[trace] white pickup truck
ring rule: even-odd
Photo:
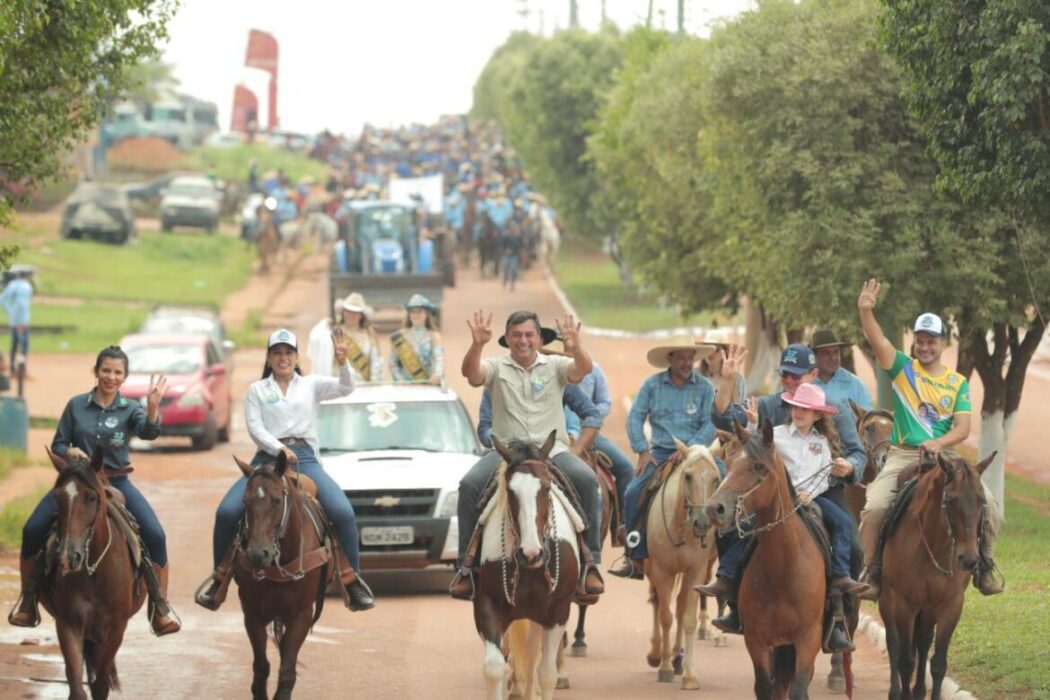
[[[478,459],[481,452],[471,421],[459,397],[450,389],[429,385],[360,385],[350,396],[321,404],[318,421],[320,456],[325,469],[343,489],[355,510],[361,541],[362,569],[417,569],[435,565],[454,565],[458,552],[458,529],[457,510],[459,481]]]

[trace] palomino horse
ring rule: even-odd
[[[895,527],[884,544],[882,586],[879,602],[880,615],[886,626],[886,641],[891,670],[890,700],[925,697],[926,662],[931,644],[936,636],[935,651],[930,663],[933,686],[931,698],[939,698],[946,669],[949,643],[962,611],[966,588],[980,557],[980,525],[986,506],[980,476],[994,458],[994,453],[975,466],[960,458],[939,455],[935,462],[921,464],[912,496]],[[904,481],[912,469],[901,474]]]
[[[738,608],[744,631],[745,644],[751,657],[755,674],[754,692],[759,700],[807,698],[816,656],[820,652],[826,588],[825,567],[822,553],[797,512],[786,470],[774,447],[772,426],[764,422],[761,435],[752,436],[739,425],[736,430],[744,449],[728,466],[728,474],[708,507],[708,514],[723,528],[738,526],[740,520],[755,516],[753,533],[757,538],[757,546],[742,576],[738,593]]]
[[[715,556],[714,533],[709,532],[712,524],[705,510],[709,499],[719,487],[720,475],[712,453],[704,446],[687,446],[675,438],[680,460],[653,497],[647,520],[647,536],[649,556],[646,562],[646,574],[650,583],[650,599],[653,609],[653,624],[650,653],[646,657],[650,666],[659,667],[658,678],[659,682],[671,682],[675,673],[682,673],[682,690],[700,689],[693,665],[693,648],[697,626],[698,593],[693,589],[709,571],[709,563]],[[673,644],[671,639],[672,598],[676,598],[675,615],[677,622]]]
[[[107,699],[111,690],[121,688],[114,659],[123,639],[128,620],[141,608],[146,596],[145,580],[135,577],[135,567],[127,538],[110,513],[110,498],[102,448],[97,448],[90,461],[74,458],[68,461],[48,451],[52,463],[59,472],[53,491],[58,507],[55,554],[58,559],[52,565],[42,602],[46,610],[55,618],[57,635],[64,659],[70,699],[87,700],[83,685],[83,672],[86,667],[92,700]]]
[[[502,647],[503,635],[515,620],[531,620],[526,652],[511,653],[516,666],[523,665],[526,698],[531,698],[537,677],[542,699],[551,700],[557,680],[556,661],[579,576],[577,531],[582,525],[581,519],[552,478],[549,454],[556,436],[553,431],[541,449],[516,440],[504,445],[494,437],[494,446],[507,464],[497,478],[497,490],[482,516],[481,565],[473,604],[476,628],[486,647],[483,668],[489,700],[502,700],[507,669]]]
[[[289,700],[296,680],[296,664],[301,645],[322,612],[329,572],[337,567],[332,558],[332,539],[324,537],[326,528],[320,508],[311,503],[305,492],[304,476],[295,481],[287,471],[287,460],[281,452],[274,464],[266,463],[254,468],[235,457],[237,464],[248,479],[244,497],[245,515],[243,532],[239,536],[239,548],[234,568],[246,629],[254,653],[252,691],[253,700],[265,700],[270,666],[266,656],[267,626],[272,625],[273,635],[280,652],[280,666],[275,700]]]
[[[584,456],[584,460],[595,472],[598,482],[602,506],[599,530],[599,540],[603,545],[610,532],[614,506],[618,505],[616,498],[615,484],[610,484],[611,476],[607,467],[601,466],[602,461],[609,459],[592,447]],[[578,620],[574,635],[574,641],[571,647],[571,655],[575,657],[585,657],[587,650],[585,639],[585,623],[588,606],[578,606]],[[568,687],[567,682],[561,675],[562,667],[559,658],[559,688]],[[613,535],[613,546],[622,546],[622,538]]]

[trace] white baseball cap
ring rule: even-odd
[[[915,333],[922,332],[927,333],[939,337],[945,336],[943,320],[937,315],[928,312],[922,314],[916,319],[913,330]]]
[[[295,334],[288,330],[283,328],[275,331],[270,335],[268,340],[267,349],[273,348],[276,345],[283,344],[291,346],[296,352],[298,348],[298,343]]]

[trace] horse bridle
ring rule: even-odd
[[[881,447],[886,446],[888,452],[888,447],[892,445],[892,431],[890,437],[886,438],[877,442],[870,446],[864,442],[862,427],[866,426],[869,418],[884,418],[888,419],[892,422],[893,418],[892,414],[888,411],[881,409],[878,409],[867,412],[857,425],[858,431],[863,446],[869,457],[873,466],[876,476],[880,473],[885,463],[885,458],[880,462],[876,461],[875,454]]]
[[[272,543],[275,552],[274,557],[274,565],[281,574],[293,580],[299,580],[305,575],[301,572],[297,574],[286,571],[280,563],[281,547],[280,543],[286,533],[290,512],[290,493],[287,478],[283,476],[279,476],[267,470],[265,464],[254,469],[248,479],[248,483],[257,476],[280,480],[282,487],[282,514],[278,531]],[[247,535],[249,530],[248,515],[246,510],[240,540],[242,549],[247,540]],[[257,570],[252,572],[252,576],[257,580],[262,580],[265,576],[265,570]]]
[[[688,489],[683,489],[683,504],[687,522],[693,520],[696,509],[705,509],[709,497],[707,480],[702,478],[702,498],[701,503],[697,504],[690,501]],[[675,547],[682,547],[687,543],[684,535],[680,542],[674,542],[667,519],[667,510],[665,501],[667,480],[660,487],[661,495],[661,501],[663,516],[663,524],[668,540],[672,542]],[[716,487],[721,484],[721,476],[716,469]],[[700,537],[702,547],[706,547],[706,533]],[[684,479],[684,471],[681,479]]]
[[[755,514],[747,511],[744,507],[745,499],[762,487],[770,475],[768,468],[765,475],[760,474],[755,466],[756,460],[750,456],[745,448],[744,455],[748,460],[749,466],[756,475],[758,481],[751,489],[737,496],[735,510],[734,525],[740,538],[767,532],[784,523],[804,505],[801,500],[796,498],[795,506],[776,519],[765,525],[745,531],[743,521],[747,519],[753,519]],[[780,489],[779,482],[774,481],[775,492],[774,496],[779,508],[780,500]],[[824,471],[830,471],[832,466],[830,464],[817,472],[810,479],[814,478]]]
[[[942,488],[941,508],[946,524],[949,543],[948,569],[943,568],[938,561],[926,536],[924,524],[921,513],[918,513],[920,535],[927,554],[931,562],[939,572],[950,578],[954,576],[954,571],[952,554],[955,549],[955,538],[951,519],[948,512],[949,502],[947,488]],[[982,524],[986,516],[987,503],[982,501],[978,516],[978,559],[970,570],[971,574],[980,564],[980,554],[983,538],[983,529]]]
[[[560,548],[557,544],[557,525],[554,505],[553,480],[550,476],[550,463],[532,458],[515,463],[514,467],[530,464],[539,465],[548,472],[548,513],[541,538],[541,558],[551,594],[556,589],[560,580]],[[508,501],[507,506],[504,510],[504,521],[500,528],[501,559],[500,557],[502,587],[505,599],[510,606],[515,607],[516,592],[520,571],[516,555],[507,556],[506,529],[510,528],[513,539],[520,543],[521,539],[515,520],[512,516]],[[552,577],[548,567],[552,558],[553,548],[554,572]],[[509,572],[509,565],[512,561],[515,565],[513,577]],[[509,499],[509,487],[507,490]]]
[[[108,516],[104,508],[105,495],[85,478],[74,470],[70,476],[77,479],[96,493],[98,500],[96,504],[96,513],[91,525],[87,526],[85,544],[85,569],[89,577],[93,577],[111,547],[113,540],[113,527],[108,521]],[[101,516],[106,521],[107,537],[107,542],[94,564],[91,564],[90,557],[91,544],[94,538],[95,526]]]

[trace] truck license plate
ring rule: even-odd
[[[393,526],[391,527],[363,527],[360,532],[362,544],[366,546],[411,544],[414,540],[414,529],[410,526]]]

